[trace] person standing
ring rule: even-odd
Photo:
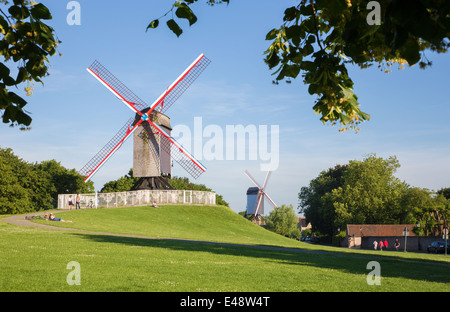
[[[394,246],[397,252],[399,250],[400,244],[397,238],[394,243]]]
[[[81,199],[79,194],[77,194],[76,199],[76,209],[81,209],[80,205]]]
[[[382,251],[384,245],[382,240],[381,239],[379,243],[380,251]]]
[[[387,251],[388,245],[388,243],[386,239],[384,242],[384,246]]]
[[[373,243],[374,249],[374,250],[378,250],[377,249],[378,244],[376,240],[375,239]]]
[[[69,206],[69,210],[71,210],[74,205],[72,195],[69,195],[69,203],[68,201]]]

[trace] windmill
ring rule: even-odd
[[[133,175],[140,178],[137,188],[167,189],[172,187],[161,176],[161,172],[171,176],[171,159],[173,159],[196,180],[207,169],[175,140],[170,134],[171,129],[169,117],[164,114],[172,105],[208,66],[210,62],[202,53],[156,100],[149,106],[137,96],[96,60],[87,70],[128,107],[135,113],[120,129],[117,133],[78,173],[86,177],[84,181],[88,182],[106,162],[123,144],[127,138],[133,134]]]
[[[246,169],[244,172],[257,187],[249,187],[247,191],[247,202],[246,215],[254,215],[256,218],[260,215],[264,214],[264,196],[272,203],[274,207],[278,207],[264,190],[267,184],[268,179],[270,175],[270,169],[268,172],[265,179],[263,186],[261,187],[250,174]]]

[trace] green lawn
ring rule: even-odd
[[[73,223],[42,221],[38,222],[52,225],[67,226],[87,231],[60,231],[16,226],[0,222],[0,292],[18,291],[134,291],[171,291],[180,292],[227,291],[286,292],[311,291],[450,291],[450,256],[392,252],[359,251],[306,244],[279,236],[251,223],[227,208],[221,207],[187,206],[164,206],[158,209],[145,207],[81,210],[56,214]],[[366,268],[368,261],[379,261],[381,269],[381,285],[367,285],[366,277],[371,270]],[[68,285],[66,278],[71,271],[66,265],[73,260],[80,264],[81,285]],[[240,245],[187,241],[189,240],[234,243]],[[260,246],[278,246],[283,248],[264,248]],[[132,238],[125,235],[137,235]],[[245,245],[259,245],[254,247]]]

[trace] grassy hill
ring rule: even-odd
[[[213,291],[290,292],[313,291],[450,291],[449,257],[396,252],[356,251],[305,244],[277,235],[251,223],[226,207],[184,206],[164,206],[161,208],[141,207],[81,210],[57,213],[60,218],[74,221],[70,223],[53,222],[41,220],[45,225],[71,227],[77,230],[62,231],[17,226],[0,222],[0,291],[134,291],[194,292]],[[381,286],[367,285],[367,275],[372,271],[367,269],[369,261],[378,261],[381,266]],[[81,285],[68,285],[66,278],[72,270],[66,266],[72,261],[79,263],[81,270]],[[223,242],[232,244],[213,244],[208,242]]]
[[[248,244],[286,246],[292,247],[299,246],[299,242],[291,240],[264,229],[250,222],[227,207],[221,206],[205,206],[199,205],[195,206],[183,205],[164,205],[159,208],[147,207],[131,207],[125,208],[80,210],[58,213],[58,216],[64,219],[74,221],[70,223],[51,222],[42,220],[36,222],[49,225],[99,232],[105,232],[119,234],[130,234],[156,238],[171,238],[206,241]]]

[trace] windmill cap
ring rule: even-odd
[[[247,195],[252,195],[260,193],[258,192],[260,191],[258,187],[249,187],[247,191]]]

